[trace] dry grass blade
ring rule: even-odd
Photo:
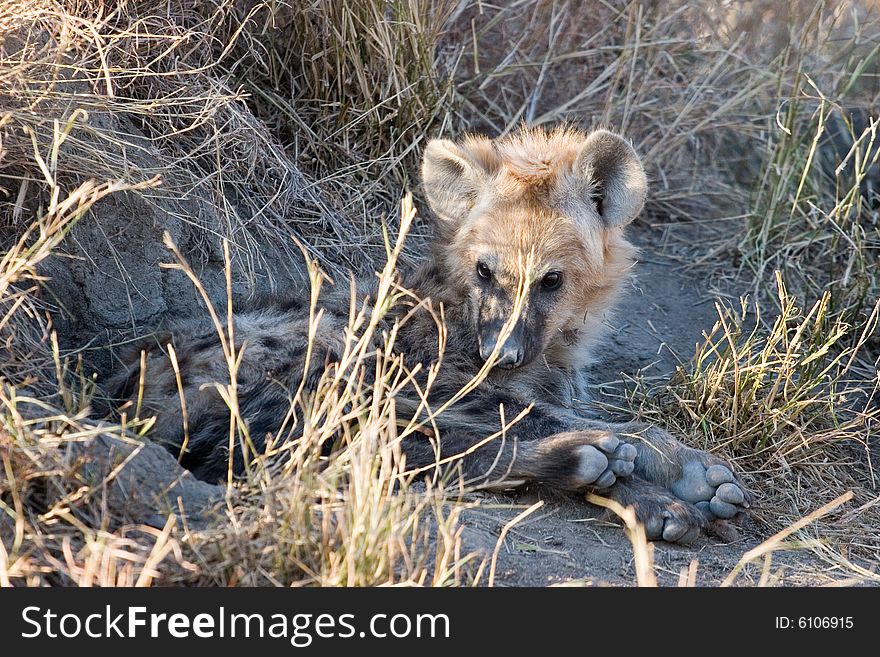
[[[543,506],[544,501],[538,501],[517,515],[503,526],[493,551],[491,561],[488,578],[488,583],[489,587],[493,587],[495,583],[495,578],[498,556],[509,531],[527,517]]]
[[[630,507],[625,507],[614,500],[590,493],[585,498],[590,502],[611,511],[623,521],[626,529],[626,534],[632,544],[635,563],[637,585],[641,587],[657,587],[658,585],[654,569],[653,549],[647,539],[644,525],[637,520],[634,509]]]
[[[721,586],[730,586],[744,567],[754,560],[767,555],[782,548],[785,539],[816,520],[830,513],[853,498],[853,491],[848,491],[841,496],[817,509],[789,527],[778,532],[754,548],[745,553],[738,564],[724,580]]]

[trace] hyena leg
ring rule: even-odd
[[[637,451],[634,472],[640,478],[666,489],[681,500],[692,503],[710,519],[728,519],[750,506],[751,497],[748,491],[725,461],[710,453],[685,446],[663,429],[643,423],[632,422],[623,424],[610,424],[596,423],[595,428],[612,432],[624,443],[632,445]]]
[[[441,439],[439,454],[423,440],[410,440],[403,446],[409,468],[427,468],[438,462],[444,470],[459,470],[466,484],[477,489],[509,489],[531,482],[538,482],[566,491],[600,490],[608,488],[633,471],[637,450],[608,431],[588,429],[557,434],[544,438],[522,441],[512,437],[502,437],[481,445],[471,436],[447,434]]]

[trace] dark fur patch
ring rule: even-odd
[[[274,336],[266,336],[261,339],[262,345],[267,349],[271,351],[278,351],[282,348],[284,344],[281,340]]]

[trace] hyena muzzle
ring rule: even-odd
[[[634,264],[634,251],[623,230],[643,209],[647,186],[642,164],[630,143],[605,129],[589,133],[563,128],[550,131],[527,129],[496,140],[473,136],[460,141],[432,140],[425,150],[422,169],[424,191],[436,218],[432,255],[402,283],[444,313],[447,349],[427,401],[440,404],[461,389],[490,358],[493,366],[479,386],[435,419],[440,444],[411,435],[401,444],[409,467],[427,468],[442,461],[472,487],[501,489],[536,482],[567,491],[597,491],[634,508],[650,538],[687,542],[749,506],[749,494],[728,465],[712,454],[687,447],[659,428],[637,423],[610,424],[588,417],[578,405],[588,397],[584,370],[607,314]],[[214,325],[204,317],[185,322],[132,353],[124,370],[109,380],[107,394],[121,402],[141,393],[144,407],[158,417],[153,433],[199,478],[216,481],[226,477],[230,413],[214,384],[228,379],[228,370]],[[289,416],[293,392],[311,386],[326,363],[340,357],[350,304],[347,291],[331,291],[319,300],[323,318],[309,345],[309,305],[306,299],[275,297],[238,307],[233,319],[236,343],[246,346],[237,379],[239,408],[257,452]],[[407,314],[395,343],[408,362],[429,366],[438,359],[435,318],[425,307],[403,307],[385,321]],[[530,406],[531,410],[498,440],[484,440],[499,430],[502,417],[513,418]],[[398,392],[398,413],[417,408],[420,400],[415,391]],[[172,341],[178,357],[173,369],[164,346]],[[185,437],[179,396],[181,389],[187,406]],[[240,455],[233,455],[237,472],[245,466]],[[369,282],[358,294],[370,298]]]

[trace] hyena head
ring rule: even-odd
[[[498,367],[510,368],[522,367],[540,357],[565,367],[580,366],[587,360],[586,351],[630,266],[635,252],[621,231],[642,209],[646,194],[646,178],[638,156],[626,139],[603,129],[586,134],[568,127],[549,131],[529,129],[495,140],[472,136],[458,143],[447,140],[432,140],[426,148],[422,168],[423,184],[430,206],[439,219],[435,251],[450,285],[469,303],[480,354],[485,361],[496,350]]]

